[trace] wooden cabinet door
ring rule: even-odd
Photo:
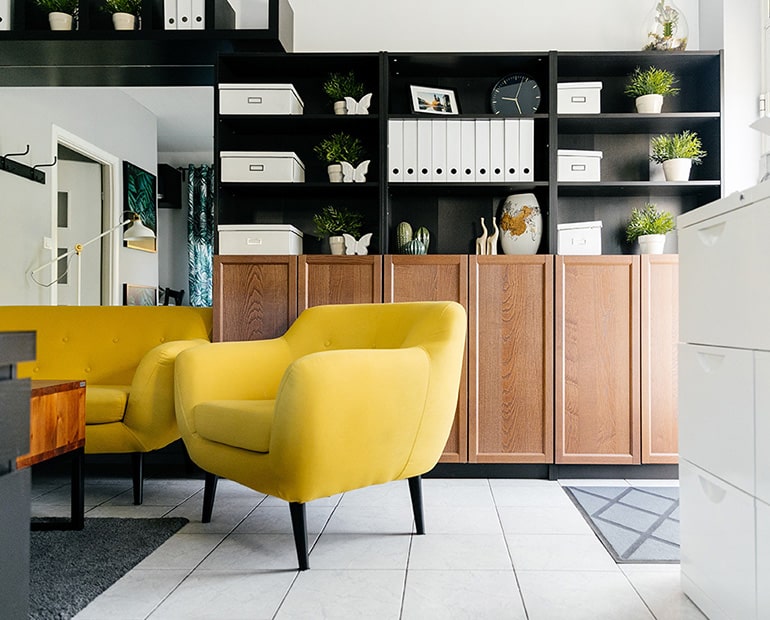
[[[299,260],[299,289],[298,310],[300,314],[304,309],[314,306],[328,304],[363,303],[378,303],[382,301],[382,255],[348,256],[316,255],[300,255]]]
[[[220,341],[253,340],[274,338],[283,334],[297,317],[297,256],[281,255],[240,256],[228,255],[216,255],[214,259],[213,284],[213,340]]]
[[[501,463],[552,463],[553,454],[553,255],[529,256],[470,256],[469,399],[469,461]]]
[[[678,285],[679,263],[678,255],[641,255],[641,463],[678,463],[678,361],[677,350],[679,338],[678,327],[679,308]]]
[[[557,464],[581,463],[640,464],[639,331],[639,256],[612,256],[556,256],[556,263],[555,432],[555,460]]]
[[[384,273],[384,292],[383,299],[386,303],[408,301],[458,301],[468,310],[468,255],[387,255],[383,257]],[[468,457],[467,434],[467,363],[464,362],[460,386],[457,410],[454,423],[442,457],[440,462],[466,462]],[[467,362],[467,349],[464,357]]]

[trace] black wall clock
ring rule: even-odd
[[[492,112],[497,115],[506,116],[531,116],[536,112],[539,106],[541,97],[540,89],[536,81],[530,76],[520,73],[515,73],[502,78],[493,86],[490,98]]]

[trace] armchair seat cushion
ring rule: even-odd
[[[275,400],[213,400],[202,402],[195,406],[193,414],[194,424],[199,435],[207,440],[259,453],[268,453],[269,449],[275,406]]]
[[[93,386],[88,388],[86,394],[86,424],[104,424],[123,421],[130,392],[130,385],[110,385],[108,386]]]

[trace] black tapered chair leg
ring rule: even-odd
[[[425,533],[422,498],[421,476],[415,476],[408,479],[410,493],[415,523],[416,533],[420,535],[425,534]]]
[[[205,474],[204,494],[201,523],[209,523],[211,520],[212,514],[218,479],[217,475],[207,472]]]
[[[306,504],[297,502],[290,502],[289,505],[293,530],[296,549],[298,558],[299,570],[306,570],[309,568],[308,545],[306,519]]]
[[[143,469],[144,453],[138,452],[131,453],[132,465],[133,495],[134,505],[141,505],[143,501]]]

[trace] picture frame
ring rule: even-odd
[[[155,175],[128,161],[123,161],[123,186],[124,210],[136,213],[141,217],[142,223],[153,231],[157,235],[157,179]],[[150,252],[157,252],[157,238],[136,241],[124,241],[124,247]]]
[[[459,115],[459,108],[455,92],[453,89],[441,88],[429,86],[410,85],[412,109],[414,113],[434,114],[443,115]]]
[[[123,283],[123,306],[154,306],[158,305],[158,287]]]

